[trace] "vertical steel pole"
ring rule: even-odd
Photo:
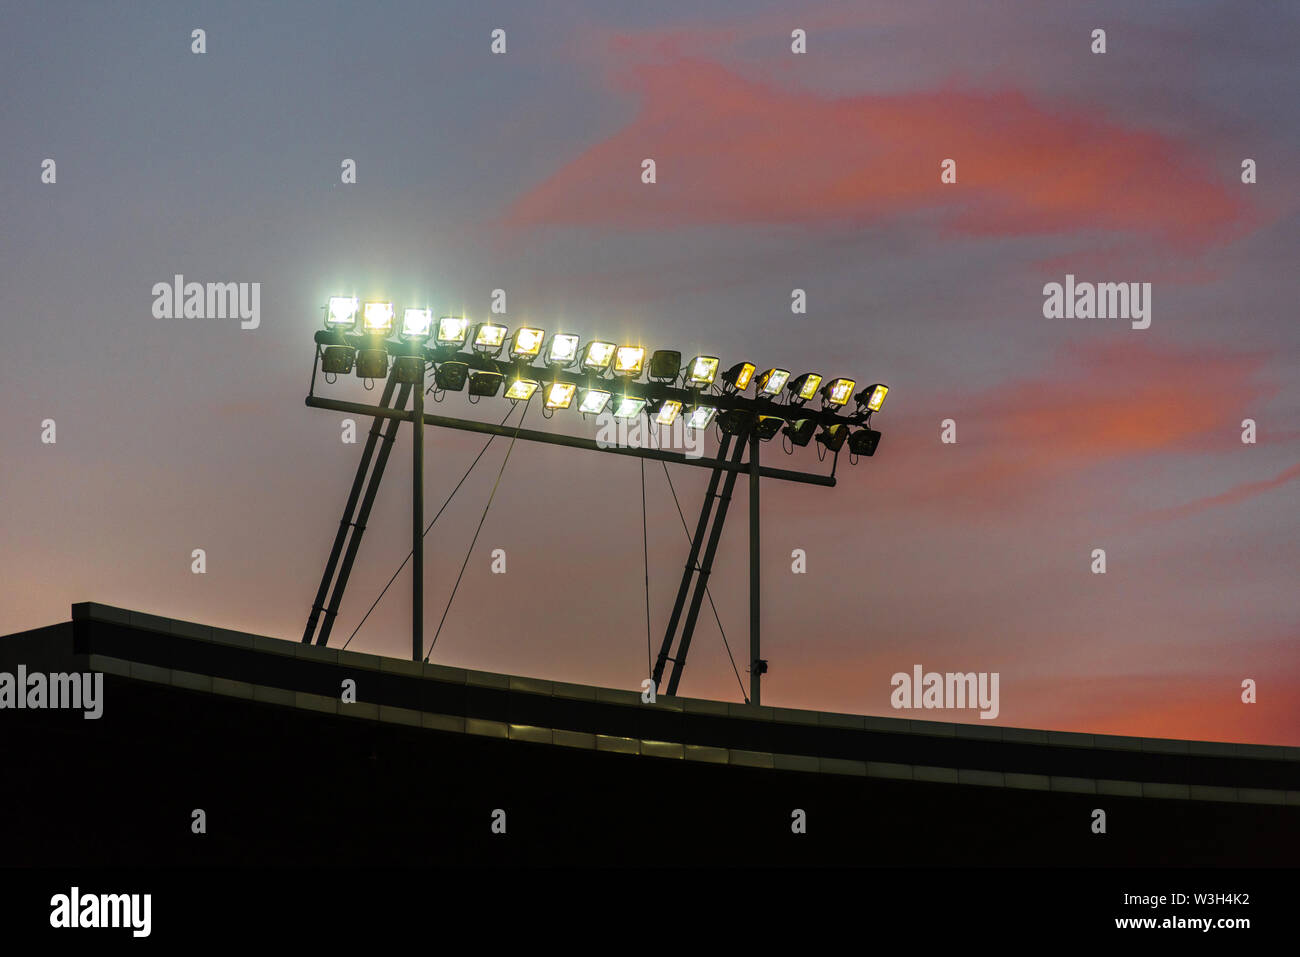
[[[760,486],[759,457],[760,440],[756,433],[751,435],[749,498],[750,524],[749,540],[750,550],[750,656],[751,662],[750,703],[756,706],[761,704],[760,691],[762,669],[760,646],[760,569],[759,556],[760,552],[759,493]]]
[[[413,562],[412,599],[412,648],[413,660],[419,662],[423,657],[423,637],[424,537],[423,533],[424,477],[424,363],[421,357],[420,364],[421,374],[413,392],[413,473],[412,496],[412,542]]]

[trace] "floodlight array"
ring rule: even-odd
[[[502,395],[514,403],[540,397],[545,415],[573,407],[586,416],[608,412],[627,421],[646,416],[660,426],[672,426],[680,417],[687,428],[703,430],[715,424],[726,434],[770,440],[780,433],[788,440],[787,451],[815,442],[836,454],[847,443],[852,457],[874,455],[881,433],[869,428],[872,414],[881,410],[889,389],[878,382],[859,391],[856,380],[844,377],[828,379],[813,371],[792,376],[791,370],[741,361],[722,370],[719,357],[700,354],[682,362],[682,353],[599,339],[582,340],[576,333],[550,333],[529,324],[512,330],[497,321],[473,323],[461,316],[435,317],[429,308],[405,308],[399,325],[392,302],[358,300],[354,297],[333,297],[326,307],[324,329],[315,334],[322,371],[328,376],[353,372],[362,379],[380,379],[392,374],[398,381],[419,383],[431,366],[434,399],[466,389],[473,399]],[[820,409],[808,405],[820,396]]]

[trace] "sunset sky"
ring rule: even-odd
[[[764,704],[975,723],[976,712],[893,712],[889,676],[912,669],[999,672],[1003,726],[1300,745],[1300,327],[1295,318],[1300,227],[1299,14],[1293,6],[1220,3],[875,3],[585,2],[556,4],[248,4],[239,14],[198,4],[76,5],[59,17],[37,2],[8,5],[0,37],[0,308],[7,345],[0,353],[0,635],[67,619],[70,602],[90,600],[284,638],[300,637],[360,451],[340,441],[340,414],[304,407],[315,331],[328,296],[351,293],[488,319],[491,290],[507,290],[507,322],[755,363],[891,385],[878,455],[853,467],[841,458],[838,487],[763,486]],[[639,461],[521,442],[514,450],[432,659],[440,663],[632,689],[647,675]],[[341,645],[409,549],[410,436],[402,431],[334,635]],[[426,636],[431,639],[507,448],[498,439],[427,540]],[[657,652],[688,547],[660,465],[647,462],[652,639]],[[178,274],[196,282],[261,282],[261,321],[154,319],[151,287]],[[1119,320],[1043,318],[1044,284],[1078,281],[1152,283],[1151,328]],[[713,594],[747,685],[748,575],[743,482],[713,576]],[[707,607],[696,633],[682,694],[740,700],[741,691]],[[482,436],[428,430],[426,514],[431,517],[483,444]],[[380,654],[409,655],[409,569],[348,647]],[[708,473],[677,467],[672,478],[692,526]],[[499,422],[509,405],[451,395],[439,411]],[[786,459],[776,442],[763,447],[765,465],[823,470],[811,446]],[[594,437],[576,412],[545,420],[531,408],[526,426]],[[328,394],[368,402],[355,378]],[[807,290],[808,315],[790,314],[793,288]],[[489,573],[494,548],[507,549],[508,573]],[[1258,682],[1258,704],[1240,703],[1244,678]],[[507,54],[490,54],[492,29],[506,30]],[[1090,573],[1092,549],[1106,549],[1107,574]],[[957,160],[957,184],[939,182],[943,159]],[[207,574],[191,574],[192,549],[206,549]],[[206,29],[207,53],[190,53],[192,29]],[[1094,28],[1107,30],[1107,53],[1089,52]],[[790,52],[793,29],[807,30],[807,54]],[[357,161],[357,183],[339,182],[343,159]],[[657,183],[641,183],[642,159],[656,159]],[[807,551],[807,574],[790,572],[794,548]],[[41,444],[42,420],[57,421],[57,443]],[[942,420],[956,420],[957,443],[940,443]],[[1256,160],[1258,183],[1241,183],[1244,158]],[[43,159],[57,161],[57,183],[41,183]],[[1257,444],[1240,441],[1245,418],[1257,422]]]

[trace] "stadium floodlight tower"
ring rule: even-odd
[[[748,475],[750,589],[750,703],[761,703],[761,678],[769,665],[761,656],[760,483],[763,478],[834,487],[840,451],[848,444],[850,463],[875,454],[881,437],[869,424],[890,390],[879,382],[857,392],[855,380],[807,372],[793,377],[787,369],[741,361],[721,371],[719,357],[699,354],[683,365],[681,352],[593,338],[585,341],[573,332],[551,333],[532,325],[511,329],[497,321],[473,323],[461,316],[436,317],[428,306],[405,307],[399,326],[394,303],[339,296],[328,300],[323,328],[318,330],[307,406],[370,417],[371,425],[302,640],[327,645],[400,422],[412,422],[412,658],[428,658],[423,636],[424,544],[424,425],[710,469],[710,479],[660,651],[650,676],[657,690],[671,661],[667,693],[677,693],[735,484],[741,474]],[[515,426],[426,413],[424,399],[428,392],[440,403],[448,393],[467,390],[471,403],[497,395],[526,408],[536,395],[547,418],[567,409],[588,415],[604,415],[657,428],[718,429],[720,442],[715,456],[693,456],[661,447],[600,442],[590,438],[521,428],[523,415]],[[760,446],[780,434],[786,455],[813,443],[820,461],[832,457],[829,474],[790,470],[761,465]],[[374,380],[386,380],[378,403],[368,404],[316,395],[317,372],[330,384],[352,371],[371,389]]]

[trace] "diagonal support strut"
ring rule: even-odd
[[[372,421],[355,475],[323,575],[303,633],[302,644],[311,643],[316,634],[321,614],[325,611],[330,589],[353,519],[385,420],[379,416],[375,416]],[[390,377],[386,383],[379,402],[379,408],[388,408],[397,383]]]
[[[738,471],[728,471],[723,483],[723,488],[709,534],[707,545],[699,567],[689,608],[682,631],[669,680],[668,694],[675,695],[683,672],[694,629],[706,591],[709,577],[738,475]],[[738,466],[744,454],[746,443],[743,438],[736,443],[730,462]]]
[[[324,614],[324,619],[314,643],[321,646],[327,645],[361,541],[394,441],[400,418],[383,418],[377,414],[363,456],[362,467],[369,457],[365,451],[374,452],[372,441],[377,441],[378,451],[354,520],[340,526],[340,535],[349,530],[347,545]],[[399,388],[394,408],[398,410],[404,409],[412,387],[404,382]],[[360,466],[353,490],[354,495],[364,471]],[[323,588],[334,570],[327,566]],[[376,426],[382,421],[382,435],[377,436]],[[390,378],[386,393],[396,383]],[[323,601],[324,595],[318,595],[318,605]],[[350,495],[349,504],[355,505],[355,499]],[[336,548],[341,542],[336,536]],[[308,633],[303,641],[311,640]]]
[[[691,544],[682,578],[652,675],[655,689],[659,688],[678,628],[688,593],[698,567],[699,556],[713,508],[723,470],[715,468],[711,474],[704,501]],[[717,458],[722,459],[726,456],[733,437],[729,434],[724,434],[719,447]]]

